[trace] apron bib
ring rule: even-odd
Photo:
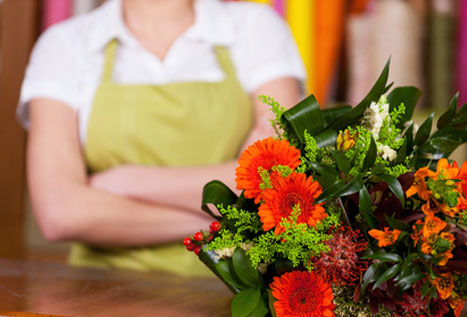
[[[227,49],[223,47],[214,47],[218,63],[225,75],[221,82],[184,82],[159,85],[124,85],[113,82],[112,76],[118,41],[113,39],[106,47],[103,80],[97,88],[89,122],[84,153],[88,171],[93,174],[123,164],[133,164],[159,166],[187,166],[216,164],[235,159],[243,142],[252,126],[253,114],[248,94],[241,87]],[[211,275],[210,271],[190,252],[181,243],[177,244],[130,248],[104,248],[74,243],[69,258],[70,264],[80,266],[91,266],[132,269],[147,271],[154,270],[164,270],[183,275]]]

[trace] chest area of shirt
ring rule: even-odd
[[[220,65],[213,48],[209,46],[202,45],[187,44],[176,50],[171,50],[163,60],[161,60],[147,50],[136,48],[120,47],[117,51],[113,65],[112,79],[117,83],[124,84],[153,84],[155,85],[182,82],[194,82],[198,81],[205,82],[217,82],[223,80],[225,76],[223,69]],[[89,56],[83,66],[82,81],[88,83],[94,83],[96,86],[101,81],[105,58],[103,52],[98,52]]]

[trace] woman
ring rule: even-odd
[[[95,11],[53,27],[41,36],[32,54],[23,86],[18,116],[29,129],[27,155],[28,181],[33,209],[41,229],[47,239],[54,241],[78,241],[82,243],[73,247],[70,257],[71,264],[140,269],[138,270],[164,269],[187,275],[203,274],[195,256],[183,250],[183,246],[173,244],[201,228],[206,228],[211,220],[199,209],[202,186],[215,177],[234,187],[235,159],[242,147],[271,134],[268,107],[257,102],[257,96],[263,94],[273,96],[285,106],[297,103],[300,95],[299,82],[304,80],[304,71],[295,46],[285,23],[267,7],[250,3],[224,3],[214,0],[110,0]]]

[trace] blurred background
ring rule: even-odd
[[[467,102],[467,0],[255,0],[274,8],[289,24],[305,64],[308,75],[306,90],[316,96],[322,107],[338,103],[356,104],[363,98],[379,74],[387,60],[391,57],[390,81],[394,81],[398,86],[412,85],[420,88],[424,93],[415,115],[421,118],[434,110],[439,117],[456,91],[460,91],[460,104]],[[66,258],[68,244],[52,244],[45,241],[37,228],[27,198],[24,161],[26,134],[15,120],[15,111],[22,80],[31,49],[40,33],[52,25],[76,15],[88,12],[103,2],[98,0],[0,0],[0,211],[0,257],[21,258],[37,258],[62,261]],[[459,161],[467,160],[466,145],[454,153],[453,158]]]

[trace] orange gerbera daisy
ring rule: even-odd
[[[277,234],[281,232],[282,228],[280,224],[283,218],[288,218],[296,205],[300,205],[300,213],[298,216],[297,223],[305,223],[312,227],[316,225],[317,221],[321,220],[327,217],[325,210],[322,206],[324,204],[314,204],[315,199],[322,193],[322,189],[318,182],[314,181],[311,176],[307,178],[305,174],[297,173],[293,173],[286,178],[280,177],[276,178],[273,183],[273,188],[267,189],[263,192],[262,197],[265,201],[259,208],[259,213],[260,219],[263,224],[263,229],[266,231],[276,227],[275,232]]]
[[[280,277],[274,277],[273,281],[270,285],[274,299],[275,297],[274,307],[277,317],[290,317],[295,316],[320,317],[324,316],[328,317],[335,316],[333,312],[335,305],[331,302],[334,298],[330,284],[326,283],[323,279],[313,272],[299,271],[294,271],[282,274]]]
[[[426,238],[430,236],[431,234],[435,234],[439,232],[445,228],[446,226],[446,222],[435,216],[434,215],[433,213],[429,213],[425,218],[425,221],[423,229],[423,236]]]
[[[452,292],[454,288],[454,284],[452,276],[450,272],[446,272],[448,273],[441,273],[439,277],[436,277],[433,283],[436,287],[439,295],[441,299],[445,300],[451,296],[451,292]]]
[[[277,165],[288,166],[294,170],[300,163],[300,151],[294,147],[290,145],[288,141],[284,140],[276,140],[271,137],[256,142],[245,150],[241,155],[239,159],[239,165],[236,169],[236,177],[237,189],[241,190],[245,190],[244,194],[246,198],[255,198],[255,203],[259,203],[261,191],[260,185],[262,180],[258,170],[260,168],[270,173],[272,167]]]
[[[389,230],[389,227],[385,227],[383,231],[375,229],[373,229],[368,232],[370,236],[378,240],[378,246],[381,247],[388,246],[393,244],[397,241],[399,234],[400,236],[401,231],[397,229],[392,230]]]

